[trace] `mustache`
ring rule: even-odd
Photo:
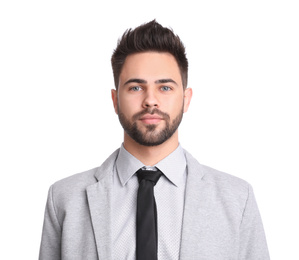
[[[169,120],[170,118],[170,117],[167,113],[163,112],[160,110],[156,108],[152,109],[150,108],[148,108],[139,112],[134,115],[133,114],[133,119],[134,121],[137,120],[143,116],[147,114],[154,115],[154,114],[158,115],[164,119],[165,120]]]

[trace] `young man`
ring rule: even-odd
[[[262,224],[251,186],[244,181],[200,164],[186,151],[180,145],[178,139],[178,128],[183,116],[188,109],[193,91],[187,87],[187,79],[188,63],[182,42],[172,31],[153,21],[125,32],[112,56],[112,64],[116,89],[112,90],[113,105],[124,131],[124,143],[100,167],[63,179],[50,187],[47,204],[40,253],[40,260],[110,259],[123,260],[127,259],[148,260],[160,259],[237,260],[268,260],[269,256]]]

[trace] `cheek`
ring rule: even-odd
[[[136,101],[128,98],[120,97],[119,99],[118,106],[118,110],[122,112],[127,118],[130,118],[133,114],[137,112],[137,106],[135,104]]]
[[[171,114],[176,115],[182,111],[183,103],[184,101],[182,97],[178,97],[171,100],[165,100],[165,101],[163,106],[166,112],[167,110],[169,114]]]

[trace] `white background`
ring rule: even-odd
[[[185,114],[180,130],[180,143],[202,163],[237,176],[250,182],[253,186],[263,220],[272,260],[299,259],[298,245],[299,221],[298,203],[299,145],[298,105],[299,71],[299,10],[297,1],[177,1],[55,1],[23,1],[3,0],[0,5],[0,103],[1,123],[0,162],[1,184],[0,188],[1,212],[0,217],[1,259],[37,259],[47,192],[52,183],[62,178],[100,165],[122,142],[122,130],[114,113],[109,90],[114,87],[110,62],[110,57],[118,39],[126,29],[154,19],[163,25],[172,27],[185,43],[190,66],[189,75],[189,87],[193,88],[194,94],[189,112]]]

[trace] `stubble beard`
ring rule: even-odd
[[[132,123],[125,117],[118,105],[118,114],[119,120],[124,130],[133,140],[142,145],[147,146],[158,146],[166,141],[175,133],[179,126],[182,120],[183,116],[183,107],[178,115],[170,123],[170,117],[167,113],[163,112],[156,108],[149,108],[135,114],[132,118]],[[144,114],[152,114],[150,115],[156,114],[160,116],[164,120],[165,124],[164,128],[160,130],[157,130],[158,125],[152,124],[145,125],[145,131],[142,131],[138,126],[137,122]]]

